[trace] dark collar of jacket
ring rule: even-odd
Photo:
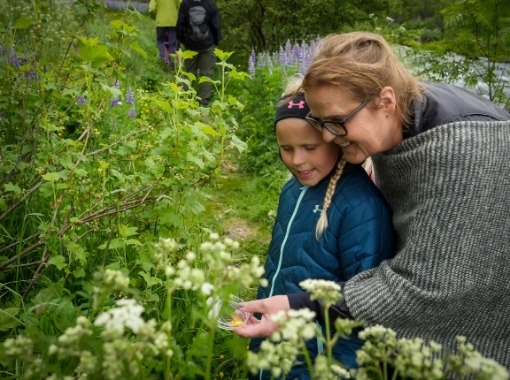
[[[440,83],[424,82],[425,96],[423,101],[415,101],[413,105],[414,111],[412,116],[413,122],[411,126],[407,126],[404,138],[408,138],[419,134],[440,125],[461,121],[497,121],[510,120],[510,114],[506,111],[483,97],[474,94],[462,88],[450,84]]]

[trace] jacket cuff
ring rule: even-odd
[[[320,304],[316,301],[312,301],[310,298],[310,294],[305,292],[298,292],[300,293],[295,293],[287,295],[291,309],[298,309],[307,308],[313,311],[315,311],[317,315],[320,309]]]

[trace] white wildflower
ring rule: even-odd
[[[211,294],[214,289],[214,285],[213,285],[208,282],[204,282],[206,283],[203,283],[200,289],[201,289],[201,293],[207,296]]]
[[[126,327],[129,328],[136,334],[145,323],[145,322],[141,316],[144,310],[142,306],[138,305],[134,299],[121,299],[116,302],[118,307],[99,314],[94,323],[95,325],[104,327],[106,331],[115,331],[121,334],[123,334]]]
[[[170,277],[174,275],[175,273],[175,269],[171,266],[166,266],[165,269],[165,275],[168,277]]]
[[[129,288],[129,277],[125,275],[125,274],[118,270],[106,269],[104,272],[104,281],[103,279],[105,285],[111,287],[116,290],[123,291]]]
[[[340,285],[332,281],[317,279],[309,279],[303,281],[298,285],[311,294],[311,300],[320,300],[326,305],[331,305],[341,300],[342,298]]]
[[[224,240],[224,243],[227,247],[232,248],[234,244],[234,240],[228,237],[227,236]]]
[[[186,260],[188,263],[192,263],[196,258],[196,254],[194,252],[190,251],[188,252],[187,252],[186,256]]]

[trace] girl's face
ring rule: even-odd
[[[369,103],[347,121],[344,126],[347,131],[346,136],[336,136],[324,128],[322,134],[324,141],[333,142],[340,146],[343,152],[343,157],[348,163],[359,164],[363,162],[369,157],[377,153],[387,151],[399,144],[402,140],[402,129],[398,119],[395,104],[395,96],[391,87],[385,87],[377,98],[369,99]],[[333,85],[325,85],[306,90],[306,100],[311,110],[312,118],[324,121],[334,121],[343,119],[359,106],[360,102],[353,99],[348,93]]]
[[[302,185],[309,186],[315,186],[332,171],[338,161],[340,149],[337,145],[325,142],[320,133],[314,129],[310,123],[303,119],[295,118],[286,118],[276,123],[276,133],[282,159],[285,165],[299,181]]]

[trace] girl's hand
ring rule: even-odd
[[[248,302],[244,302],[240,305],[239,309],[250,314],[250,317],[245,325],[233,331],[240,336],[247,338],[264,337],[268,337],[278,330],[279,325],[271,320],[270,316],[279,312],[280,311],[286,311],[290,309],[290,304],[286,295],[279,295],[264,299]],[[262,316],[260,320],[252,315],[259,312]]]

